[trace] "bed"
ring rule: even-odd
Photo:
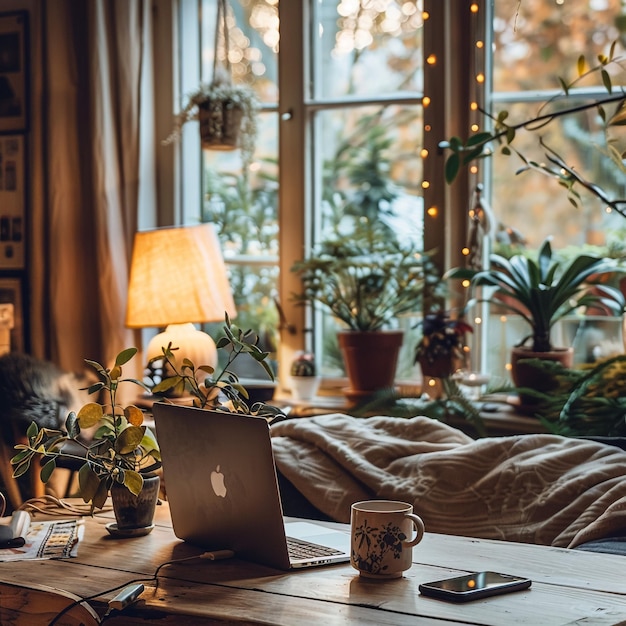
[[[541,434],[473,439],[459,430],[427,417],[399,418],[382,416],[358,418],[342,414],[285,420],[272,426],[273,445],[286,514],[349,522],[351,502],[370,498],[395,499],[411,502],[431,532],[626,554],[626,452],[608,441],[596,441]]]

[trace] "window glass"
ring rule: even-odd
[[[563,2],[496,0],[494,4],[493,109],[496,113],[505,108],[508,112],[507,124],[513,125],[542,114],[585,103],[584,97],[561,99],[546,105],[555,92],[561,91],[560,78],[569,84],[578,77],[578,58],[584,54],[588,65],[597,63],[597,55],[608,54],[612,42],[624,38],[626,13],[622,0],[570,0]],[[536,172],[529,171],[516,175],[524,164],[515,156],[493,158],[492,206],[503,227],[515,227],[534,248],[548,235],[555,236],[555,246],[591,244],[604,244],[605,233],[619,225],[620,218],[605,214],[597,200],[584,193],[580,211],[572,207],[563,188],[553,180]],[[605,187],[611,196],[625,193],[624,178],[606,156],[601,120],[596,109],[590,109],[574,117],[569,115],[546,126],[538,132],[518,132],[514,143],[518,150],[538,163],[547,163],[547,151],[537,142],[540,136],[548,148],[555,151],[587,178]],[[598,73],[575,83],[575,90],[588,89],[593,93],[606,94]],[[626,84],[623,65],[613,64],[606,68],[615,84]]]
[[[422,165],[419,153],[423,144],[421,94],[423,86],[422,57],[423,9],[421,1],[363,3],[350,0],[321,0],[312,4],[314,11],[310,51],[313,136],[313,246],[328,239],[351,239],[360,224],[384,224],[388,237],[421,247],[423,240],[423,204],[421,196]],[[341,375],[343,366],[337,346],[337,322],[319,312],[316,317],[315,350],[324,375]],[[416,344],[415,317],[407,316],[395,323],[406,332],[397,375],[408,378],[413,374],[412,352]],[[421,304],[416,302],[416,317],[421,314]]]
[[[423,14],[421,0],[386,0],[382,2],[363,2],[355,0],[322,0],[315,3],[316,19],[312,36],[314,43],[312,97],[319,99],[339,98],[351,95],[367,96],[404,91],[423,90],[422,74],[419,70],[422,63],[422,50]]]
[[[495,0],[493,6],[493,40],[491,109],[495,116],[502,110],[508,111],[507,124],[514,125],[543,114],[589,103],[595,95],[607,95],[598,73],[579,81],[578,59],[583,54],[588,68],[598,63],[598,55],[608,55],[613,41],[626,41],[626,8],[621,0],[569,0],[562,2]],[[556,179],[529,168],[514,153],[507,157],[498,153],[488,162],[491,178],[490,204],[499,227],[494,250],[504,254],[525,250],[532,254],[547,236],[552,237],[553,247],[564,259],[584,251],[609,255],[624,255],[626,228],[623,217],[606,209],[606,204],[579,186],[580,198],[573,207],[566,190]],[[622,169],[610,158],[602,118],[595,107],[576,114],[558,118],[534,132],[517,130],[514,147],[532,162],[559,170],[547,157],[556,155],[587,180],[598,185],[613,199],[626,197],[626,178]],[[511,347],[529,330],[524,323],[504,311],[491,307],[489,318],[483,330],[486,371],[505,375]],[[574,345],[576,362],[585,361],[589,351],[580,342],[591,336],[580,325],[580,316],[574,316],[554,328],[554,342],[558,345]],[[620,323],[607,323],[600,334],[607,345],[619,342]],[[626,84],[624,65],[612,64],[605,67],[614,85]],[[609,132],[617,150],[625,150],[622,126]],[[562,89],[561,79],[569,84],[576,80],[568,98],[554,98]],[[610,116],[615,106],[610,105],[605,112]]]

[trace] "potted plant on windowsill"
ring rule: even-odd
[[[439,284],[439,275],[429,254],[419,250],[413,245],[401,243],[386,232],[372,227],[359,230],[349,236],[326,240],[306,259],[295,263],[292,269],[302,280],[302,291],[292,296],[297,303],[319,304],[341,322],[344,328],[337,333],[349,381],[349,387],[345,392],[348,399],[355,401],[366,399],[378,390],[393,387],[398,353],[403,341],[403,331],[392,328],[395,318],[403,314],[420,311],[425,289],[432,289]]]
[[[415,357],[415,362],[419,363],[423,376],[427,377],[442,378],[450,377],[454,372],[462,367],[467,359],[466,348],[466,334],[473,332],[473,328],[467,323],[463,317],[454,317],[443,311],[427,314],[421,322],[422,336],[416,348]]]
[[[565,316],[580,308],[600,307],[613,314],[622,314],[625,302],[621,290],[602,282],[603,277],[620,271],[615,260],[582,254],[566,262],[554,260],[549,237],[541,246],[536,260],[522,253],[515,254],[509,258],[494,254],[490,255],[490,267],[483,270],[464,268],[454,269],[447,273],[447,278],[468,281],[471,290],[482,287],[488,290],[477,301],[492,301],[492,297],[508,311],[519,316],[530,326],[531,332],[520,340],[512,350],[511,361],[513,382],[518,387],[537,387],[544,390],[552,384],[549,379],[527,380],[524,375],[534,372],[523,364],[524,359],[537,358],[560,361],[566,366],[572,366],[573,348],[553,347],[551,332],[554,324]]]
[[[319,387],[321,377],[317,375],[317,369],[313,354],[301,352],[294,360],[291,364],[290,371],[290,382],[292,394],[295,400],[306,401],[312,400],[315,396]]]

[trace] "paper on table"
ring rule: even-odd
[[[39,559],[55,559],[77,557],[78,545],[84,534],[84,525],[82,520],[72,519],[74,520],[48,521],[32,521],[26,538],[26,542],[24,546],[17,548],[0,549],[0,562]]]

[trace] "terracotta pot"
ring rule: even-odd
[[[156,504],[158,498],[160,483],[160,477],[154,473],[144,476],[143,490],[136,496],[123,485],[115,482],[111,488],[111,496],[118,529],[122,530],[129,529],[146,528],[153,523]]]
[[[558,383],[553,377],[547,375],[545,371],[538,369],[527,363],[518,363],[522,360],[534,358],[559,362],[565,367],[572,368],[574,352],[573,347],[565,348],[556,348],[549,352],[533,352],[530,348],[522,347],[513,347],[511,353],[511,376],[515,387],[525,387],[543,392],[547,392],[557,387]],[[537,403],[536,399],[525,394],[520,394],[520,408],[527,412],[532,412],[533,408]]]
[[[347,398],[353,402],[365,400],[381,390],[393,388],[399,352],[403,341],[403,331],[343,331],[338,333],[338,339],[344,362],[350,386],[344,392]]]
[[[423,378],[445,378],[451,376],[460,366],[460,361],[451,355],[436,358],[432,361],[425,357],[420,357],[418,360]]]

